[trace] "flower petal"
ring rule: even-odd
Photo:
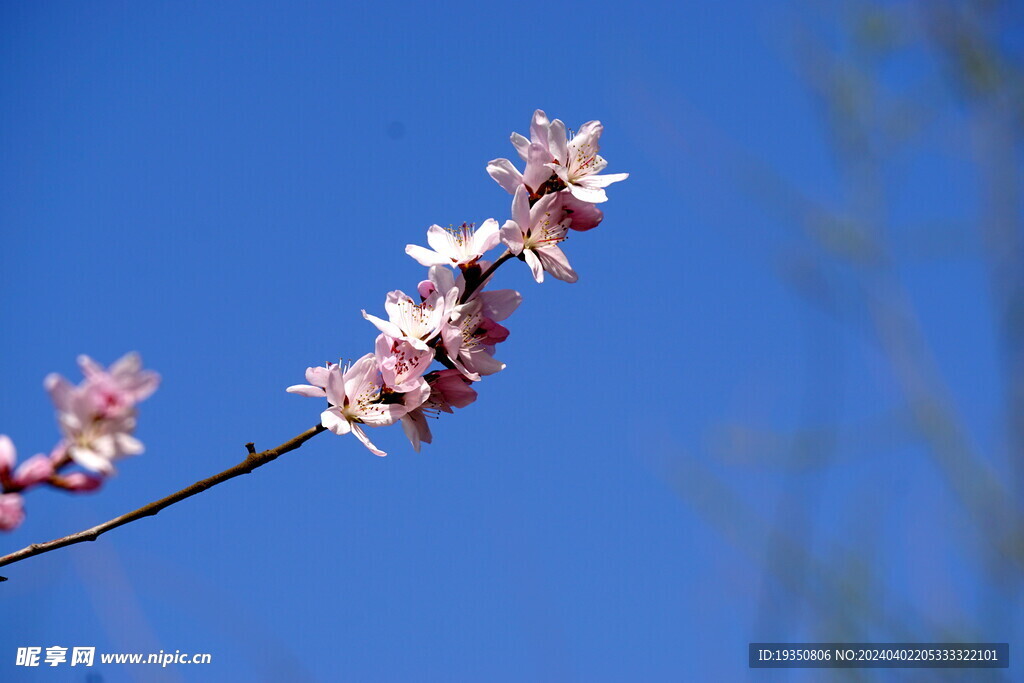
[[[23,498],[20,494],[14,493],[0,493],[0,530],[5,531],[11,531],[20,525],[24,520]]]
[[[588,189],[594,189],[606,187],[612,183],[622,181],[629,177],[629,173],[619,173],[615,174],[595,175],[588,175],[577,180],[576,184]]]
[[[416,452],[420,452],[421,446],[421,442],[431,443],[432,439],[432,435],[425,416],[422,411],[417,410],[407,414],[402,419],[402,427],[413,448]]]
[[[427,241],[430,247],[439,254],[446,256],[450,255],[452,244],[451,240],[447,231],[439,225],[433,224],[428,228],[427,235]]]
[[[589,230],[600,224],[603,219],[603,212],[592,203],[582,201],[573,196],[571,192],[563,191],[558,193],[562,201],[562,209],[570,221],[569,226],[572,230],[583,231]]]
[[[143,443],[135,437],[127,433],[119,432],[114,435],[115,446],[119,455],[137,455],[143,453],[145,450]]]
[[[308,367],[305,373],[305,377],[308,383],[314,386],[322,388],[326,387],[327,379],[330,371],[330,367],[318,366],[311,367]]]
[[[531,131],[531,141],[543,145],[546,149],[549,145],[549,137],[550,121],[543,110],[537,109],[534,113],[531,122],[530,133]]]
[[[527,151],[530,144],[530,140],[518,133],[513,132],[510,137],[511,142],[515,148],[521,159],[525,161],[527,158]]]
[[[418,245],[408,244],[405,249],[406,253],[420,264],[428,267],[438,265],[444,265],[450,263],[449,259],[434,251],[430,250]]]
[[[365,391],[367,387],[376,384],[378,370],[374,354],[368,353],[355,362],[344,375],[344,395],[352,401]],[[327,390],[330,394],[330,384]]]
[[[542,263],[535,253],[533,249],[525,249],[523,253],[526,264],[529,266],[536,282],[542,283],[544,279],[544,271]]]
[[[53,463],[48,456],[41,454],[37,454],[27,460],[18,467],[14,474],[14,480],[17,485],[24,487],[31,486],[46,480],[54,473]]]
[[[500,231],[500,239],[514,255],[518,255],[522,252],[524,247],[523,234],[519,225],[514,221],[508,220],[502,227]]]
[[[569,190],[575,198],[585,202],[596,203],[602,203],[608,200],[607,196],[604,190],[600,188],[587,188],[577,184],[569,184]]]
[[[567,166],[568,150],[568,142],[565,125],[561,120],[555,119],[549,126],[548,148],[553,158],[563,167]]]
[[[326,410],[321,413],[321,425],[333,433],[340,435],[347,434],[351,429],[351,425],[347,419],[341,414],[341,409],[337,407],[333,407]]]
[[[536,250],[539,258],[545,270],[555,277],[566,282],[573,283],[578,280],[578,276],[574,270],[570,266],[566,256],[558,246],[554,245],[550,245]]]
[[[361,427],[357,424],[352,424],[352,432],[373,454],[380,456],[387,456],[386,452],[379,449],[371,442]]]
[[[500,229],[499,225],[495,219],[489,218],[481,224],[474,234],[474,251],[481,255],[493,248],[500,242]]]
[[[531,227],[530,218],[530,205],[528,192],[525,187],[521,186],[516,191],[512,202],[511,211],[511,217],[513,221],[517,223],[522,230],[524,232]]]
[[[548,166],[551,161],[552,156],[548,148],[536,143],[532,143],[529,148],[526,168],[523,174],[522,183],[529,187],[532,192],[536,194],[544,183],[549,179],[552,174]]]
[[[321,398],[327,396],[324,388],[308,385],[300,384],[298,385],[293,385],[286,388],[286,392],[296,394],[301,396],[317,398]]]
[[[523,182],[523,175],[512,164],[509,160],[501,158],[490,161],[487,166],[487,172],[500,186],[510,193],[514,193],[517,187],[521,186]]]
[[[393,323],[367,313],[363,309],[362,314],[365,319],[369,321],[381,331],[389,336],[400,338],[404,336],[402,331],[398,326]]]
[[[73,461],[88,470],[105,475],[110,475],[114,473],[115,469],[110,460],[102,456],[92,449],[85,447],[72,446],[68,451],[69,455]]]
[[[71,412],[75,391],[75,387],[64,377],[56,373],[50,373],[44,380],[44,387],[49,394],[53,403],[59,412],[66,413]]]
[[[337,407],[342,408],[345,402],[347,386],[343,375],[340,366],[333,366],[330,370],[327,377],[325,389],[325,396],[330,404]]]
[[[521,303],[522,297],[518,291],[510,289],[483,291],[479,297],[483,305],[483,312],[485,316],[496,322],[503,320],[513,313]]]

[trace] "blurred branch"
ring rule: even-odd
[[[161,510],[236,477],[250,473],[255,469],[267,464],[283,454],[299,448],[307,441],[326,429],[319,424],[312,428],[274,448],[257,453],[251,443],[246,445],[249,453],[245,460],[230,468],[193,484],[177,492],[125,514],[86,530],[47,542],[34,544],[0,558],[0,566],[4,566],[71,545],[83,542],[96,540],[99,536],[116,528],[141,519],[158,514]],[[7,577],[0,577],[1,581]]]
[[[671,462],[672,471],[667,477],[672,487],[724,536],[741,550],[757,559],[764,544],[774,544],[774,550],[788,559],[786,564],[771,567],[776,578],[784,588],[796,595],[806,595],[815,610],[837,626],[839,634],[823,634],[823,638],[868,632],[870,627],[885,624],[894,641],[914,641],[914,632],[902,619],[912,612],[894,596],[882,599],[880,586],[872,582],[864,571],[850,571],[849,560],[857,554],[833,553],[848,570],[842,573],[834,572],[828,564],[818,559],[801,540],[797,540],[784,530],[777,528],[752,510],[735,490],[696,458],[685,455]],[[955,638],[954,634],[934,626],[929,632]],[[879,605],[885,605],[889,608],[883,613]],[[789,570],[795,567],[800,568],[796,573]]]
[[[812,51],[800,60],[826,114],[844,174],[851,189],[851,209],[840,212],[827,209],[779,177],[766,163],[756,163],[745,166],[761,181],[755,185],[775,206],[784,210],[802,227],[805,236],[844,270],[863,304],[875,338],[885,353],[921,436],[926,440],[941,472],[973,518],[1000,553],[1024,568],[1024,522],[1009,490],[988,460],[980,456],[967,434],[906,291],[900,282],[888,239],[891,232],[884,209],[886,198],[879,168],[893,141],[878,133],[881,90],[872,71],[876,56],[865,57],[866,48],[849,57],[827,49],[820,41],[805,39],[800,46]]]
[[[799,471],[822,469],[836,464],[861,460],[866,454],[893,449],[916,440],[909,427],[911,417],[907,411],[900,410],[840,427],[819,426],[785,430],[767,426],[759,427],[737,421],[723,423],[714,428],[707,449],[724,464],[778,468]],[[825,448],[834,449],[835,454],[821,455]]]

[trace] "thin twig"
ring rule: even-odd
[[[13,553],[0,557],[0,566],[8,565],[38,555],[71,545],[87,541],[93,541],[106,532],[142,518],[155,515],[165,508],[238,476],[246,474],[272,461],[283,454],[298,448],[310,439],[326,429],[319,424],[312,428],[274,448],[257,453],[252,443],[246,445],[249,453],[245,460],[230,468],[193,484],[173,494],[86,530],[47,542],[33,544]],[[6,577],[0,577],[0,581],[7,581]]]

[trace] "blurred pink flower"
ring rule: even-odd
[[[78,493],[93,492],[102,486],[104,479],[95,475],[91,475],[81,472],[73,472],[66,475],[57,476],[54,480],[54,484],[58,487],[70,491]]]
[[[131,352],[114,362],[108,370],[86,355],[79,355],[78,363],[84,376],[90,399],[95,404],[95,413],[102,417],[121,417],[131,413],[135,405],[150,396],[159,387],[160,377],[156,372],[142,369],[142,362],[139,354]]]
[[[54,473],[54,467],[50,457],[42,454],[38,454],[33,456],[20,465],[14,473],[12,483],[16,486],[23,489],[43,482],[49,479]]]
[[[13,469],[16,461],[16,450],[12,440],[6,434],[0,434],[0,475],[8,473]]]
[[[7,531],[13,530],[23,522],[24,518],[23,500],[21,495],[16,493],[0,494],[0,530]]]
[[[60,375],[52,374],[45,379],[44,384],[58,411],[58,422],[67,442],[68,454],[72,460],[86,469],[106,475],[114,473],[113,461],[122,457],[140,454],[145,450],[142,443],[132,435],[135,427],[134,411],[117,411],[116,416],[96,412],[97,408],[88,378],[80,387],[72,385]]]

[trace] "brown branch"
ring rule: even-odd
[[[93,541],[108,531],[146,517],[155,515],[165,508],[238,476],[246,474],[272,461],[281,455],[298,448],[310,439],[326,429],[319,424],[312,428],[274,448],[256,453],[253,444],[245,444],[249,453],[245,460],[230,468],[193,484],[173,494],[86,530],[47,542],[33,544],[0,558],[0,566],[8,565],[38,555],[71,545],[87,541]],[[0,581],[7,581],[6,577],[0,577]]]

